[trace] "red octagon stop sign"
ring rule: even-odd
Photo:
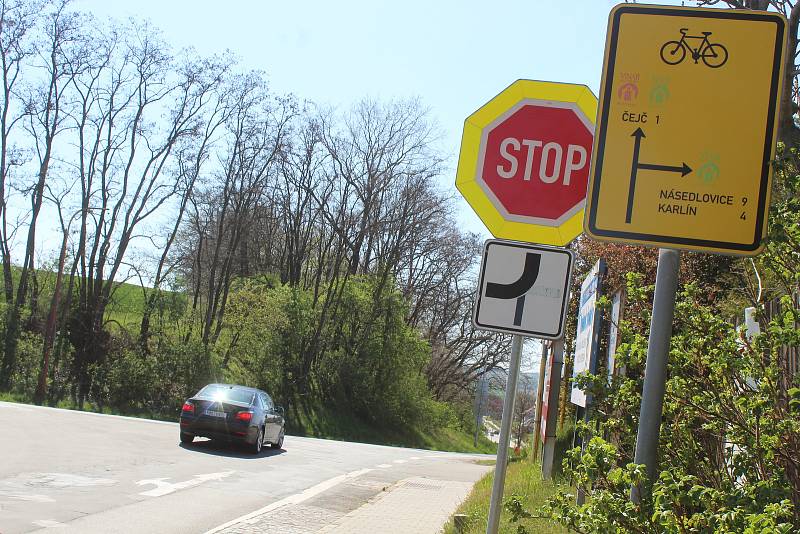
[[[593,138],[596,99],[586,86],[519,80],[476,112],[466,120],[457,180],[459,189],[495,237],[563,246],[581,233]]]
[[[582,208],[586,194],[593,137],[593,125],[574,107],[558,103],[527,100],[517,105],[505,116],[501,116],[492,127],[488,128],[481,147],[483,163],[479,177],[486,189],[510,215],[541,224],[558,224]]]

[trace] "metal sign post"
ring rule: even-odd
[[[537,383],[537,389],[535,411],[534,431],[533,434],[531,460],[535,462],[538,457],[540,444],[542,409],[542,397],[544,389],[544,383],[548,350],[548,343],[544,340],[541,341],[541,354],[538,378]]]
[[[597,100],[588,88],[580,85],[524,80],[518,80],[467,118],[464,127],[455,185],[495,237],[563,246],[580,236],[591,156]],[[514,335],[490,514],[487,533],[496,533],[499,523],[510,430],[523,336],[555,340],[563,337],[573,258],[569,250],[517,242],[488,241],[485,247],[473,320],[476,329],[495,331]]]
[[[473,315],[473,323],[476,328],[513,334],[509,373],[507,381],[487,530],[487,534],[496,534],[502,509],[502,501],[515,400],[524,335],[548,339],[563,339],[567,304],[573,264],[573,253],[567,249],[498,240],[490,240],[485,243],[483,260],[479,280],[479,291]],[[559,393],[557,383],[550,395]],[[563,352],[563,340],[559,343]],[[554,384],[557,377],[553,376]]]
[[[657,470],[657,453],[664,399],[668,355],[673,322],[679,269],[679,251],[670,249],[660,249],[657,271],[655,291],[646,363],[644,384],[635,452],[634,463],[645,464],[647,468],[648,486],[653,483]],[[634,486],[631,491],[631,500],[636,503],[640,502],[644,488]]]
[[[499,525],[508,456],[508,450],[510,442],[510,431],[513,418],[515,400],[523,341],[523,335],[513,335],[510,364],[506,388],[500,434],[496,462],[487,528],[487,534],[497,534]]]
[[[550,370],[550,384],[548,392],[549,393],[545,440],[543,445],[542,462],[542,475],[545,480],[552,478],[552,471],[555,453],[555,447],[557,428],[557,420],[559,408],[559,401],[561,374],[562,370],[564,351],[564,339],[554,342],[552,349],[553,353],[553,357],[552,366]]]

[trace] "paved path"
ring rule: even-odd
[[[14,534],[35,531],[65,533],[248,533],[269,531],[285,533],[436,533],[477,479],[490,469],[473,463],[480,456],[455,454],[288,436],[283,451],[266,450],[258,457],[202,440],[191,446],[178,445],[176,424],[91,414],[0,402],[0,527],[0,534]]]
[[[353,473],[347,480],[333,488],[318,492],[311,491],[307,499],[271,506],[220,526],[207,534],[256,534],[266,532],[280,532],[284,534],[436,534],[471,490],[475,479],[492,468],[473,464],[470,468],[461,467],[456,474],[443,471],[441,467],[427,463],[425,476],[414,476],[397,480],[397,471],[382,469]]]
[[[322,530],[322,533],[339,534],[354,533],[363,534],[381,532],[388,534],[421,534],[438,532],[453,512],[469,493],[473,485],[472,482],[446,480],[424,477],[412,477],[399,482],[391,491],[380,494],[372,501],[347,515]]]

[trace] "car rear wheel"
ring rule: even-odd
[[[181,443],[186,443],[184,444],[192,443],[194,439],[194,435],[182,432],[180,432],[180,439]]]
[[[258,436],[255,442],[251,447],[251,453],[258,454],[262,451],[264,436],[263,428],[259,428]]]
[[[283,448],[284,438],[284,432],[282,429],[277,443],[271,444],[271,448],[274,449],[281,449]]]

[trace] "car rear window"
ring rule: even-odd
[[[198,394],[199,397],[211,398],[215,400],[222,401],[226,400],[236,402],[251,403],[254,394],[252,390],[228,386],[214,385],[208,385],[201,390]]]

